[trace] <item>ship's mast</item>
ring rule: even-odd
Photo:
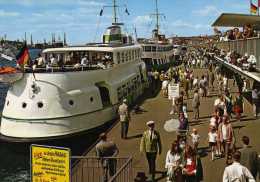
[[[116,24],[118,19],[117,16],[117,8],[118,6],[116,4],[116,0],[113,0],[113,23]]]
[[[156,14],[155,12],[156,20],[156,28],[159,33],[159,15],[158,4],[158,0],[154,0],[156,1]]]

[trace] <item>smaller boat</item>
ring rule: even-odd
[[[0,67],[0,82],[5,83],[13,83],[19,80],[23,77],[23,73],[15,68],[11,67]]]

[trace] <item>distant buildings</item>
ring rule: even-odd
[[[206,36],[199,36],[183,37],[173,37],[169,38],[172,43],[175,44],[181,45],[184,44],[188,45],[197,46],[202,44],[214,42],[216,39],[217,41],[217,37],[213,35],[207,36],[209,35],[204,35]]]
[[[57,40],[56,37],[54,33],[51,34],[51,41],[47,42],[45,38],[44,37],[43,42],[37,42],[39,41],[34,42],[33,40],[33,36],[31,33],[30,37],[30,41],[28,44],[27,39],[27,35],[25,32],[24,36],[24,39],[22,40],[16,39],[18,40],[9,40],[8,41],[6,33],[4,36],[0,36],[0,47],[4,47],[7,46],[7,45],[16,47],[18,49],[22,47],[24,43],[25,42],[26,42],[29,48],[33,48],[42,49],[54,47],[62,47],[67,46],[67,39],[65,31],[63,35],[63,39],[62,41],[59,35]]]

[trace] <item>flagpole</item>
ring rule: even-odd
[[[252,4],[252,0],[250,0],[250,15],[252,15],[252,11],[251,8]]]
[[[257,3],[257,14],[259,17],[259,7],[260,3],[259,5],[260,1],[260,0],[258,0]]]

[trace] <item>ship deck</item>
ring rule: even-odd
[[[154,97],[149,97],[140,105],[146,111],[140,114],[132,114],[132,119],[129,126],[129,130],[128,139],[124,140],[120,138],[120,132],[121,126],[119,122],[108,132],[108,139],[114,141],[117,145],[119,149],[119,157],[125,157],[132,156],[133,160],[134,178],[138,172],[145,172],[147,176],[148,165],[144,155],[139,152],[139,147],[140,141],[143,131],[147,129],[146,122],[153,119],[156,123],[156,130],[160,132],[163,147],[162,154],[157,159],[157,172],[156,177],[157,181],[166,181],[164,164],[165,166],[165,160],[166,154],[170,147],[172,142],[176,139],[176,132],[169,133],[164,130],[164,122],[172,118],[172,117],[169,113],[171,109],[171,101],[163,97],[161,93],[160,93]],[[242,120],[242,122],[237,122],[232,119],[232,125],[233,125],[237,142],[236,145],[241,148],[240,138],[244,135],[250,136],[251,144],[258,151],[260,151],[260,143],[259,136],[260,120],[255,120],[252,113],[252,107],[249,101],[245,100],[245,108]],[[189,121],[190,129],[197,128],[201,138],[199,149],[202,151],[207,151],[208,144],[207,140],[207,136],[209,124],[209,119],[213,110],[213,103],[217,96],[217,90],[210,93],[209,97],[201,99],[200,118],[199,122],[193,122]],[[225,165],[225,159],[218,159],[214,161],[211,161],[210,156],[206,152],[205,155],[201,156],[204,173],[204,182],[218,182],[222,181],[222,177]],[[188,111],[189,118],[192,118],[191,103],[192,99],[185,100],[188,104]],[[203,69],[195,69],[195,76],[200,76],[207,71]],[[86,156],[95,156],[94,144],[92,149],[86,153]],[[232,84],[233,81],[229,81],[229,86],[231,90],[233,95],[237,90]]]

